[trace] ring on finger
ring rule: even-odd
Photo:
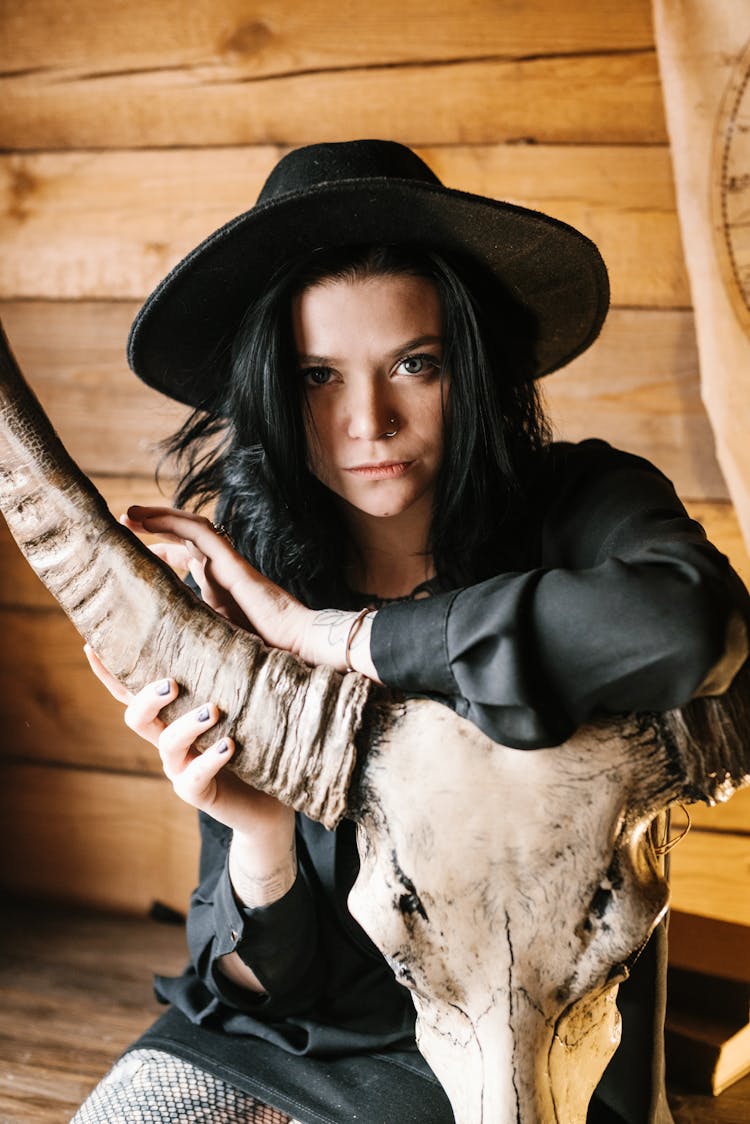
[[[221,537],[225,537],[230,546],[234,549],[236,549],[235,544],[226,527],[221,522],[211,522],[211,527],[216,534]]]

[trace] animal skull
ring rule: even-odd
[[[626,961],[643,945],[667,906],[668,892],[650,840],[649,826],[657,806],[655,795],[666,779],[655,731],[632,720],[629,728],[589,727],[561,748],[528,753],[498,746],[438,703],[413,701],[367,761],[363,778],[363,807],[359,817],[361,871],[350,897],[350,910],[385,955],[400,982],[412,990],[417,1013],[419,1047],[443,1083],[459,1124],[514,1122],[583,1124],[590,1097],[619,1040],[619,1017],[615,1005],[617,981],[627,977]],[[653,781],[654,793],[647,791],[643,777]]]

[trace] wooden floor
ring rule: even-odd
[[[186,957],[182,926],[152,920],[14,905],[6,907],[0,931],[0,1124],[66,1124],[77,1107],[121,1050],[152,1022],[159,1009],[152,995],[151,977],[154,972],[170,974],[180,971]],[[715,1099],[672,1089],[670,1097],[677,1124],[750,1124],[750,1076]]]

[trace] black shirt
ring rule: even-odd
[[[647,461],[615,450],[599,440],[554,445],[542,456],[528,516],[523,569],[503,572],[470,588],[385,606],[375,616],[370,650],[379,675],[388,686],[441,699],[501,744],[529,750],[560,744],[594,713],[669,709],[686,703],[717,668],[713,689],[724,690],[747,653],[742,638],[727,652],[730,616],[750,617],[748,595],[723,555],[708,543],[701,527],[689,518],[668,480]],[[379,952],[349,914],[345,901],[358,869],[353,826],[346,822],[333,834],[300,815],[297,824],[299,875],[289,894],[266,908],[244,910],[234,898],[226,867],[231,831],[201,815],[202,849],[200,883],[192,898],[188,922],[191,962],[181,979],[158,981],[158,995],[174,1004],[192,1024],[233,1036],[251,1035],[280,1050],[280,1082],[287,1055],[325,1057],[414,1047],[414,1014],[409,993],[397,984]],[[218,958],[235,949],[268,990],[261,996],[236,986],[219,971]],[[640,1044],[646,1073],[652,1042]],[[643,1110],[638,1106],[631,1119],[644,1124]],[[640,1098],[657,1103],[648,1089]]]

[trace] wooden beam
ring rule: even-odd
[[[198,855],[197,812],[176,798],[167,779],[29,764],[6,764],[0,799],[0,885],[13,895],[145,914],[156,901],[184,913],[196,878]]]
[[[750,958],[747,953],[750,934],[747,926],[676,908],[670,914],[669,943],[669,961],[672,966],[732,980],[750,982]],[[747,894],[747,886],[742,889]]]
[[[220,6],[209,0],[194,0],[188,13],[179,0],[162,0],[157,6],[145,0],[129,0],[113,5],[103,0],[70,0],[63,9],[56,0],[37,0],[32,4],[4,5],[0,19],[0,69],[12,73],[38,67],[41,78],[58,67],[68,75],[108,73],[116,69],[148,75],[168,67],[205,69],[215,81],[238,75],[248,77],[340,67],[402,64],[418,60],[450,60],[462,55],[526,57],[530,55],[585,53],[653,49],[654,41],[649,0],[631,0],[624,5],[613,0],[591,0],[563,6],[555,0],[430,0],[383,0],[374,7],[368,0],[350,0],[344,13],[335,0],[275,0],[271,6],[259,0],[224,0]]]
[[[0,147],[17,150],[94,149],[269,144],[297,145],[350,139],[354,136],[382,136],[408,144],[489,144],[498,142],[660,144],[667,141],[656,57],[652,50],[560,55],[462,57],[463,42],[457,42],[455,60],[442,61],[417,40],[411,61],[364,64],[326,63],[320,69],[248,77],[240,67],[226,66],[218,55],[199,65],[183,64],[168,50],[153,70],[128,69],[127,60],[82,60],[75,68],[58,63],[0,76]]]
[[[185,253],[224,222],[250,207],[282,150],[267,146],[245,149],[43,153],[0,157],[0,189],[9,201],[2,228],[3,254],[0,264],[0,298],[143,298]],[[446,185],[532,207],[576,225],[599,244],[610,270],[614,303],[627,306],[689,307],[690,295],[683,264],[668,150],[663,147],[544,145],[454,145],[419,150]]]
[[[5,629],[4,642],[0,649],[0,680],[3,686],[6,733],[0,755],[7,762],[24,760],[65,763],[130,773],[161,775],[161,766],[157,751],[126,728],[123,721],[123,706],[114,700],[93,676],[83,653],[83,640],[68,620],[57,607],[35,611],[0,609],[0,621]]]
[[[688,834],[672,852],[670,877],[672,888],[672,904],[674,909],[684,913],[694,913],[745,927],[750,943],[750,836],[746,834],[697,831]]]
[[[150,496],[158,497],[152,479],[160,457],[159,442],[174,433],[188,415],[188,410],[147,387],[128,370],[125,352],[128,329],[138,309],[138,302],[31,302],[0,303],[0,315],[19,363],[71,455],[87,473],[143,476]]]
[[[712,432],[700,397],[699,370],[691,312],[612,309],[597,344],[570,365],[540,383],[557,436],[576,441],[596,435],[615,445],[651,459],[669,476],[682,496],[719,500],[727,497],[726,485],[715,458]]]

